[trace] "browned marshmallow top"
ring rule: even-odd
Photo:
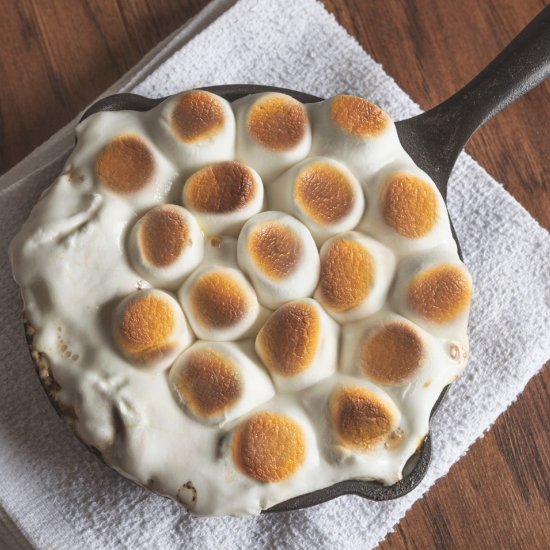
[[[367,138],[376,136],[382,132],[390,123],[390,119],[386,113],[376,105],[365,99],[356,96],[344,95],[340,95],[333,99],[331,104],[330,115],[335,124],[347,133],[357,137]]]
[[[282,376],[294,376],[307,369],[314,359],[319,344],[321,323],[319,311],[309,303],[301,300],[284,304],[272,314],[259,333],[257,339],[257,350],[264,364],[269,370]]]
[[[123,134],[110,141],[102,150],[96,159],[96,169],[99,180],[112,192],[123,195],[127,195],[139,191],[152,181],[155,171],[155,161],[152,151],[142,138],[134,134]]]
[[[280,94],[270,94],[257,100],[252,106],[248,114],[247,125],[250,137],[261,146],[271,151],[282,152],[289,150],[297,146],[305,136],[308,123],[308,117],[304,105],[293,98]]]
[[[182,141],[189,144],[194,143],[212,136],[218,132],[223,128],[225,119],[223,107],[219,98],[214,95],[204,91],[198,90],[194,90],[182,95],[174,107],[170,117],[170,123],[175,136]]]
[[[127,301],[123,310],[115,322],[114,333],[115,340],[122,351],[132,356],[135,361],[145,363],[162,357],[177,347],[177,342],[171,340],[177,323],[174,306],[161,296],[146,293],[141,296],[137,293],[135,299]]]
[[[243,384],[237,367],[229,357],[215,350],[201,348],[197,349],[190,349],[186,354],[186,363],[184,368],[180,373],[175,383],[176,390],[189,409],[198,417],[207,419],[222,414],[233,406],[242,394]]]
[[[193,244],[191,239],[189,227],[187,221],[180,211],[170,205],[162,205],[151,210],[143,217],[139,232],[139,242],[143,256],[147,262],[157,267],[167,267],[181,256],[182,251]]]
[[[251,290],[245,287],[242,282],[233,276],[230,271],[220,268],[203,273],[194,283],[190,291],[190,300],[194,316],[204,326],[218,329],[229,328],[244,319],[250,310],[253,298]]]
[[[334,311],[341,312],[350,310],[358,306],[367,298],[374,283],[375,274],[373,257],[370,253],[361,243],[351,239],[339,238],[331,242],[321,258],[320,298],[324,306]]]
[[[245,207],[255,198],[257,191],[257,185],[253,174],[247,166],[237,161],[226,161],[210,165],[196,172],[186,181],[183,192],[185,204],[194,210],[200,212],[219,214],[232,212]]]
[[[412,239],[424,237],[433,227],[437,221],[439,214],[436,193],[431,185],[422,179],[407,173],[399,173],[393,175],[386,181],[381,190],[381,209],[383,218],[387,224],[399,234]]]
[[[364,388],[356,386],[349,386],[336,390],[331,396],[329,406],[330,414],[334,431],[342,445],[354,450],[364,451],[368,450],[387,439],[396,426],[396,419],[394,414],[378,395]]]
[[[410,283],[408,290],[408,301],[411,308],[416,314],[428,321],[440,324],[452,321],[465,311],[470,304],[472,288],[470,280],[464,268],[458,265],[446,264],[440,264],[429,268],[416,275]]]
[[[306,453],[306,441],[304,432],[300,425],[289,416],[272,412],[259,412],[244,421],[235,431],[232,441],[232,453],[233,461],[244,474],[260,482],[278,482],[290,477],[304,464]]]
[[[336,166],[326,163],[318,162],[309,165],[300,171],[295,181],[294,190],[294,199],[297,205],[312,219],[320,225],[327,225],[336,223],[349,214],[356,199],[353,186],[346,174]]]
[[[424,352],[423,342],[418,332],[411,326],[405,323],[397,321],[388,323],[367,333],[360,343],[359,356],[360,367],[369,378],[378,383],[397,386],[406,383],[414,376],[420,367]]]
[[[248,242],[248,251],[253,262],[263,273],[273,279],[283,279],[290,275],[296,268],[299,262],[302,251],[302,245],[300,239],[292,229],[285,224],[275,221],[267,221],[256,226],[251,233]]]

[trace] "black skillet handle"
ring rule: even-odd
[[[550,6],[546,6],[494,60],[470,82],[455,94],[439,105],[416,117],[396,123],[400,137],[405,148],[422,168],[431,175],[441,191],[445,194],[447,181],[453,166],[459,154],[472,135],[482,124],[509,104],[541,83],[550,76]]]

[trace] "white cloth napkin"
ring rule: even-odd
[[[475,161],[463,154],[456,165],[449,192],[449,208],[476,288],[471,321],[471,358],[465,374],[453,385],[433,421],[433,461],[422,484],[409,495],[392,502],[376,503],[349,495],[308,510],[249,518],[192,518],[175,503],[147,492],[107,468],[85,449],[58,418],[43,393],[26,349],[20,318],[21,301],[4,254],[0,274],[0,310],[3,322],[0,331],[0,505],[31,543],[39,548],[73,549],[156,548],[371,548],[384,538],[414,502],[428,490],[511,403],[550,356],[550,235],[497,183]],[[195,86],[229,83],[262,83],[299,89],[322,97],[345,91],[372,98],[398,120],[420,112],[417,106],[316,1],[254,0],[217,0],[161,47],[115,87],[152,96],[162,96]],[[39,195],[58,173],[72,139],[70,127],[0,180],[0,240],[3,253]]]

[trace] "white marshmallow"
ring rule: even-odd
[[[250,219],[243,228],[239,237],[237,247],[237,257],[240,268],[250,277],[262,304],[273,309],[290,300],[311,296],[318,282],[320,266],[318,253],[314,240],[306,227],[292,216],[279,212],[268,211],[258,214]]]
[[[193,339],[183,312],[175,299],[168,293],[154,289],[133,292],[122,300],[115,309],[113,320],[113,336],[119,350],[132,365],[148,372],[157,373],[169,367],[180,353],[192,343]]]
[[[359,226],[359,230],[370,234],[391,248],[399,254],[403,255],[433,247],[445,242],[454,245],[447,210],[442,197],[434,183],[428,175],[410,161],[391,163],[378,172],[365,186],[369,199],[365,215]]]
[[[396,260],[391,250],[375,240],[357,232],[348,232],[336,236],[325,242],[320,251],[321,263],[321,277],[314,296],[337,322],[344,323],[360,320],[378,311],[383,305],[394,275]]]
[[[454,250],[448,244],[401,259],[391,299],[397,311],[435,336],[454,339],[458,335],[465,349],[467,338],[466,332],[470,307],[472,287],[471,277],[458,256],[455,245]]]
[[[150,133],[145,120],[135,117],[133,112],[120,111],[116,112],[100,112],[92,115],[79,124],[76,130],[77,143],[64,169],[74,186],[85,192],[100,191],[111,198],[123,201],[135,210],[141,211],[164,201],[171,200],[177,172],[160,151]]]
[[[146,213],[133,227],[129,237],[128,246],[128,251],[131,262],[138,273],[153,285],[173,290],[180,286],[187,275],[202,261],[204,253],[204,238],[201,230],[196,220],[186,209],[176,205],[159,205]]]
[[[265,182],[269,182],[290,166],[306,157],[309,153],[311,142],[311,131],[307,111],[303,104],[288,95],[274,92],[269,92],[246,96],[232,103],[236,118],[237,130],[236,158],[255,168]]]
[[[168,98],[145,115],[151,122],[151,130],[155,140],[162,142],[164,152],[178,169],[179,173],[185,176],[210,163],[232,159],[234,155],[235,141],[235,118],[230,105],[224,98],[203,90],[191,90]]]
[[[312,136],[311,155],[329,156],[346,163],[360,181],[376,172],[389,162],[406,155],[401,147],[394,123],[384,111],[367,100],[356,96],[339,95],[308,106],[312,127]]]
[[[334,373],[337,367],[339,327],[314,299],[307,298],[285,303],[270,316],[257,335],[255,345],[257,353],[273,378],[278,391],[285,392],[297,391],[309,386]]]
[[[185,183],[182,193],[183,204],[192,212],[207,235],[223,235],[237,236],[244,223],[263,208],[264,196],[264,189],[261,179],[256,171],[242,163],[233,161],[227,161],[210,165],[203,168],[189,177]]]
[[[263,321],[265,314],[258,301],[254,290],[240,271],[231,267],[212,265],[206,265],[195,270],[179,290],[178,295],[181,304],[197,337],[205,340],[226,341],[244,338],[251,336],[256,332]]]
[[[327,157],[311,157],[294,166],[270,184],[267,190],[270,209],[283,211],[296,217],[304,223],[311,232],[318,246],[322,245],[325,240],[341,232],[353,230],[361,220],[365,205],[363,190],[355,177],[345,165]]]
[[[251,341],[233,342],[214,342],[198,341],[180,355],[170,370],[169,381],[177,400],[192,417],[203,423],[220,425],[239,417],[272,398],[275,393],[271,380],[265,371],[258,363],[253,353]]]

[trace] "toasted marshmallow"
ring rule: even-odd
[[[419,417],[414,392],[422,392],[426,394],[432,391],[431,386],[436,381],[436,396],[439,388],[454,380],[464,368],[467,356],[467,346],[457,341],[449,341],[437,339],[414,323],[402,316],[387,310],[383,311],[364,321],[347,325],[343,330],[341,358],[341,371],[354,376],[365,377],[376,384],[398,388],[394,394],[404,407],[412,407],[412,410],[402,411],[411,414],[414,418]]]
[[[459,334],[461,338],[466,339],[466,329],[472,293],[472,284],[470,275],[454,251],[440,247],[403,259],[399,267],[393,297],[394,304],[399,312],[433,334],[440,336],[453,336]]]
[[[74,189],[84,193],[100,193],[110,197],[115,197],[128,205],[131,210],[142,210],[169,199],[172,193],[177,174],[174,168],[164,155],[160,146],[151,137],[148,125],[130,112],[119,112],[101,112],[90,116],[80,123],[76,129],[77,141],[64,169]]]
[[[134,225],[129,238],[129,255],[132,263],[137,272],[148,281],[157,286],[172,289],[180,286],[186,276],[202,261],[204,253],[204,238],[201,230],[195,218],[184,208],[174,205],[166,204],[155,207],[149,211]]]
[[[151,206],[168,195],[174,175],[171,168],[146,139],[136,133],[121,133],[115,137],[102,148],[97,157],[96,164],[96,176],[100,184],[107,193],[123,199],[139,209]]]
[[[170,370],[169,379],[172,388],[179,401],[191,416],[204,423],[221,425],[242,415],[272,398],[275,392],[269,376],[252,358],[250,343],[207,342],[198,341],[180,355]]]
[[[270,373],[278,390],[284,392],[297,391],[313,384],[335,372],[337,365],[339,327],[325,312],[315,300],[307,298],[285,303],[270,316],[259,332],[256,338],[256,352]]]
[[[250,335],[261,321],[260,317],[262,312],[254,290],[240,271],[234,268],[211,265],[207,265],[195,271],[182,286],[178,293],[179,299],[197,337],[205,340],[226,341],[244,338]]]
[[[379,172],[369,185],[369,204],[363,220],[359,226],[360,230],[367,232],[394,249],[397,253],[408,254],[412,252],[436,246],[444,242],[452,242],[452,236],[445,203],[436,186],[426,173],[410,163],[397,162],[389,165]]]
[[[231,433],[229,450],[233,464],[238,472],[250,479],[262,483],[277,483],[294,478],[301,474],[307,475],[320,461],[314,432],[304,412],[291,401],[282,397],[278,397],[240,422]]]
[[[318,246],[335,234],[354,229],[358,224],[363,214],[365,202],[363,191],[358,181],[345,165],[332,159],[323,157],[309,158],[290,169],[270,184],[267,190],[270,209],[283,211],[300,219],[310,230]]]
[[[233,161],[227,161],[214,164],[203,168],[188,178],[183,188],[183,204],[195,215],[203,229],[209,235],[227,234],[235,237],[247,219],[260,211],[263,207],[264,191],[262,182],[258,174],[251,168],[239,162]]]
[[[207,164],[232,159],[234,154],[235,140],[235,119],[230,104],[222,97],[203,90],[191,90],[169,98],[151,111],[151,118],[159,122],[154,128],[157,139],[162,142],[167,155],[174,164],[183,173],[187,175]]]
[[[237,123],[237,133],[236,158],[254,167],[260,175],[264,181],[270,181],[290,166],[306,157],[309,152],[311,143],[311,131],[307,112],[304,105],[290,96],[280,93],[271,92],[247,96],[234,102],[233,107],[235,111]]]
[[[122,300],[116,309],[113,320],[113,332],[114,340],[122,354],[135,366],[154,373],[159,372],[170,366],[178,355],[192,343],[193,338],[186,321],[184,314],[176,300],[170,295],[162,291],[154,289],[133,292]]]
[[[356,321],[373,314],[383,306],[394,273],[396,260],[392,252],[382,244],[358,232],[349,232],[334,237],[325,242],[320,252],[321,260],[321,272],[319,284],[314,296],[325,308],[334,319],[341,323]]]
[[[415,380],[431,355],[429,348],[434,346],[432,337],[406,318],[389,312],[384,312],[361,322],[347,325],[343,331],[342,354],[342,370],[352,375],[364,376],[375,383],[390,386],[401,386]]]
[[[330,418],[335,442],[343,450],[362,453],[374,451],[388,443],[392,440],[401,420],[400,412],[388,395],[375,386],[362,381],[353,383],[351,378],[349,383],[341,383],[336,385],[330,395],[328,405]]]
[[[394,122],[382,109],[364,98],[348,95],[338,95],[326,100],[309,105],[313,137],[310,155],[330,156],[346,163],[360,180],[365,176],[372,174],[396,157],[402,158],[404,153],[400,144]]]
[[[242,229],[237,246],[237,255],[239,266],[250,277],[262,304],[272,309],[276,308],[286,301],[310,296],[316,287],[319,277],[319,256],[314,240],[306,227],[296,219],[284,213],[268,211],[258,214],[249,220]]]

